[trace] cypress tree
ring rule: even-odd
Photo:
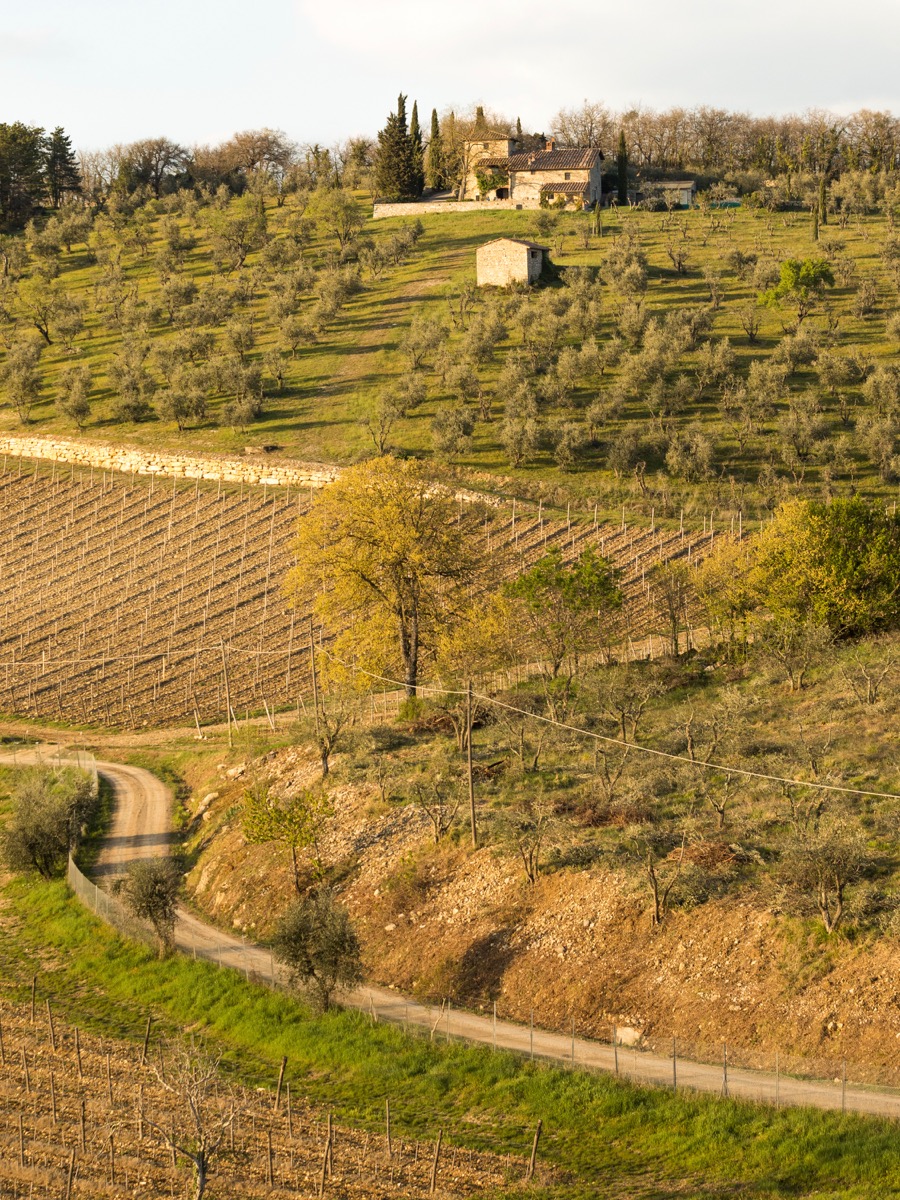
[[[812,224],[812,238],[815,242],[819,240],[819,209],[818,202],[812,206],[812,215],[813,219]]]
[[[521,121],[520,117],[517,117],[516,124],[516,140],[519,145],[521,145],[523,134]]]
[[[58,209],[65,193],[79,193],[81,189],[81,178],[76,157],[70,140],[62,127],[56,127],[45,141],[45,175],[48,194],[53,208]]]
[[[827,225],[827,197],[826,178],[824,173],[820,179],[819,190],[819,198],[818,202],[819,212],[819,220],[822,225]]]
[[[400,94],[396,113],[389,114],[385,127],[378,133],[378,148],[375,173],[375,188],[377,196],[390,199],[413,199],[417,197],[413,149],[407,124],[406,109],[406,96]]]
[[[421,196],[425,184],[424,167],[424,149],[422,135],[418,117],[417,102],[414,102],[410,121],[409,134],[412,157],[412,161],[415,195]]]
[[[628,201],[628,158],[627,145],[624,130],[620,130],[617,154],[618,200],[620,204],[625,205]]]
[[[478,105],[476,108],[475,123],[474,131],[476,135],[483,134],[486,130],[486,122],[483,105]]]
[[[425,184],[431,190],[438,190],[444,186],[445,180],[444,147],[437,112],[433,109],[431,117],[431,128],[425,163]]]

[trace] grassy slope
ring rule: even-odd
[[[62,885],[15,882],[6,888],[0,947],[5,995],[24,1004],[33,970],[40,973],[40,987],[71,1020],[136,1040],[141,1037],[148,1008],[162,1024],[201,1031],[227,1051],[227,1060],[245,1081],[272,1084],[281,1054],[288,1054],[295,1088],[332,1107],[344,1120],[380,1129],[385,1095],[391,1096],[395,1131],[402,1136],[426,1136],[443,1124],[451,1141],[478,1148],[525,1153],[536,1118],[545,1121],[544,1155],[576,1177],[542,1194],[563,1196],[722,1197],[738,1194],[756,1200],[779,1196],[813,1196],[843,1200],[895,1194],[900,1159],[895,1130],[885,1123],[806,1111],[775,1111],[744,1104],[633,1088],[606,1078],[541,1068],[484,1050],[430,1044],[383,1025],[372,1027],[363,1016],[341,1013],[313,1019],[294,1001],[245,983],[236,975],[182,959],[159,963],[141,948],[125,944],[68,898]]]
[[[99,268],[89,264],[82,246],[63,256],[62,287],[87,299],[92,310],[86,332],[79,337],[77,361],[89,362],[96,374],[96,412],[86,434],[104,439],[222,451],[275,442],[297,458],[346,462],[372,448],[358,418],[361,408],[404,367],[396,346],[413,313],[426,311],[446,321],[445,289],[473,279],[475,246],[496,234],[534,235],[534,213],[502,212],[456,216],[424,215],[425,234],[409,260],[366,284],[366,291],[351,300],[313,347],[299,350],[296,361],[288,359],[285,391],[270,398],[264,418],[246,434],[215,427],[221,398],[213,402],[209,420],[183,434],[156,421],[136,426],[113,423],[105,371],[121,337],[92,303]],[[562,244],[554,259],[562,266],[601,265],[613,240],[626,224],[637,231],[651,267],[647,304],[651,314],[708,301],[702,268],[722,268],[726,251],[737,246],[774,260],[820,253],[825,242],[812,243],[808,219],[799,214],[757,214],[740,210],[724,215],[604,214],[606,237],[583,249],[574,231],[588,219],[571,213],[561,217]],[[851,313],[852,289],[837,287],[828,299],[840,319],[840,350],[859,349],[879,361],[892,361],[896,349],[885,333],[885,319],[896,307],[896,290],[879,257],[888,230],[881,218],[867,217],[843,231],[829,226],[822,235],[841,241],[860,274],[878,280],[879,304],[875,315],[860,320]],[[585,500],[604,493],[630,496],[630,484],[618,486],[602,466],[602,447],[589,451],[578,470],[563,477],[546,452],[532,466],[510,472],[498,442],[498,422],[478,423],[472,449],[460,462],[466,468],[512,475],[519,485],[553,482]],[[768,355],[780,341],[785,313],[763,309],[760,342],[750,347],[738,321],[737,308],[757,293],[724,271],[725,302],[715,318],[714,336],[729,337],[738,353],[737,371],[744,372],[752,359]],[[751,438],[742,457],[709,396],[680,415],[679,425],[708,427],[717,441],[717,455],[738,488],[754,479],[771,446],[771,437]],[[430,417],[447,398],[435,377],[429,377],[429,399],[395,429],[392,439],[406,451],[430,452]],[[52,399],[57,371],[74,359],[56,344],[44,356],[46,383],[43,401],[34,409],[34,433],[73,432],[70,424],[56,414]],[[139,284],[141,298],[153,303],[160,286],[153,262],[159,237],[144,256],[134,247],[125,253],[128,279]],[[274,346],[278,338],[265,313],[266,284],[258,280],[253,299],[243,311],[254,315],[258,339],[255,357]],[[202,284],[219,277],[202,236],[185,267]],[[673,240],[689,247],[689,273],[676,275],[665,250]],[[308,263],[322,264],[330,250],[329,238],[320,235],[305,252]],[[733,496],[729,482],[700,487],[708,502],[725,503]],[[608,289],[601,341],[614,331],[617,297]],[[638,400],[627,405],[619,423],[648,422],[647,409]],[[576,421],[598,382],[580,388],[574,409],[557,414]],[[857,462],[856,473],[865,486],[888,493],[868,464]],[[821,391],[808,368],[790,379],[790,389]],[[388,237],[399,221],[370,222],[364,233],[379,240]],[[170,335],[171,327],[163,316],[150,331],[154,344]],[[277,232],[287,210],[269,210],[270,230]],[[499,368],[496,363],[480,370],[490,388]],[[2,427],[17,428],[16,417],[8,410],[2,414]],[[836,415],[828,416],[834,437],[843,431]],[[243,274],[250,274],[259,255],[251,255]],[[806,481],[815,485],[819,473],[812,467]],[[656,481],[663,490],[668,480],[661,473]],[[239,271],[225,281],[232,287]]]

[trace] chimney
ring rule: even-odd
[[[556,139],[552,138],[547,139],[545,149],[549,152],[553,152],[555,149],[555,140]]]

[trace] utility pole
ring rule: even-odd
[[[228,746],[230,750],[233,746],[233,741],[231,712],[230,689],[224,643],[224,639],[220,639],[220,645],[222,661],[224,679],[226,702],[226,711],[228,735]]]
[[[310,614],[309,621],[309,645],[315,715],[315,728],[317,741],[319,737],[319,699],[317,673],[313,633],[313,620]]]
[[[466,737],[467,769],[471,832],[472,846],[477,849],[478,845],[472,756],[473,699],[471,680],[467,684],[466,727],[467,732]]]

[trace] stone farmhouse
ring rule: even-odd
[[[506,201],[515,207],[534,208],[551,203],[580,208],[601,202],[602,153],[596,148],[557,148],[554,139],[548,140],[543,151],[520,151],[513,139],[486,139],[466,143],[466,177],[459,196],[459,200]]]
[[[499,237],[479,246],[476,252],[476,275],[478,287],[489,286],[506,287],[514,283],[532,284],[538,280],[544,263],[544,256],[549,253],[548,248],[529,241],[507,237]]]

